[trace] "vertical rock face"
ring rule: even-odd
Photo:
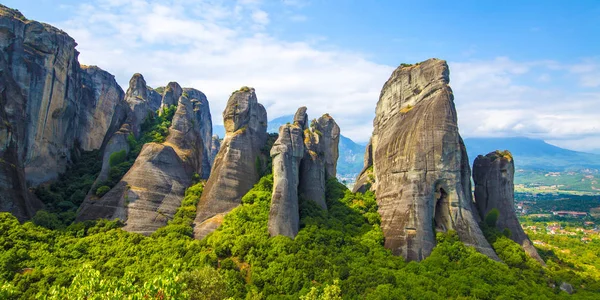
[[[528,255],[542,263],[544,263],[537,251],[523,230],[517,218],[514,208],[514,161],[509,151],[497,151],[491,152],[484,156],[480,155],[475,159],[473,169],[473,178],[475,186],[475,203],[480,215],[482,219],[493,209],[499,210],[499,217],[497,221],[497,228],[500,230],[509,229],[511,233],[510,238],[517,243],[520,244]]]
[[[336,176],[336,167],[339,154],[338,148],[339,142],[340,130],[334,119],[329,114],[325,114],[318,119],[313,121],[310,127],[304,130],[304,134],[305,154],[302,160],[300,176],[300,193],[302,197],[313,201],[323,209],[327,209],[325,198],[325,186],[327,178]]]
[[[181,95],[182,95],[183,91],[183,90],[180,85],[176,82],[169,82],[166,88],[165,89],[164,94],[162,98],[161,109],[172,106],[173,105],[177,105],[178,100]]]
[[[183,93],[179,98],[177,107],[167,139],[163,144],[149,143],[144,145],[134,164],[117,185],[101,198],[91,197],[85,201],[78,213],[78,220],[105,218],[111,219],[118,218],[126,222],[124,230],[146,234],[150,234],[162,226],[166,225],[168,220],[172,218],[180,205],[186,188],[191,185],[193,173],[202,174],[205,148],[203,138],[202,126],[212,123],[202,119],[207,117],[208,103],[201,92],[190,89],[190,93]],[[127,94],[139,100],[136,105],[142,107],[148,100],[144,93],[147,89],[142,76],[134,76]],[[116,138],[122,135],[115,134],[115,145],[121,142]]]
[[[254,89],[245,87],[238,91],[234,92],[228,100],[223,116],[226,135],[215,159],[211,174],[206,184],[200,201],[198,205],[195,222],[194,234],[196,238],[202,238],[215,229],[220,223],[215,221],[241,203],[241,197],[250,190],[260,178],[256,165],[267,139],[267,114],[265,108],[258,103]]]
[[[22,140],[19,144],[18,154],[25,169],[25,178],[31,184],[36,185],[54,178],[63,171],[70,158],[70,151],[77,136],[77,117],[80,107],[81,90],[80,88],[81,76],[79,64],[77,60],[78,53],[75,49],[76,42],[65,33],[49,25],[27,20],[18,12],[2,6],[0,10],[0,47],[5,64],[5,73],[13,78],[14,87],[22,97],[22,103],[12,103],[13,106],[19,106],[26,116],[11,126],[24,128]]]
[[[79,137],[81,148],[87,151],[100,148],[103,144],[104,139],[112,133],[116,131],[121,124],[125,121],[126,113],[119,105],[123,104],[124,96],[124,92],[115,80],[113,75],[95,66],[82,66],[82,98],[88,100],[85,106],[81,108]]]
[[[300,162],[304,155],[303,132],[302,128],[299,123],[295,122],[295,124],[284,125],[280,127],[278,140],[274,143],[270,153],[273,159],[273,168],[274,184],[268,226],[269,233],[273,236],[278,235],[283,235],[294,238],[299,231],[299,215],[298,192]]]
[[[211,144],[211,148],[209,160],[211,168],[211,170],[215,160],[215,159],[221,147],[221,143],[219,138],[217,135],[213,135],[212,138]]]
[[[444,60],[430,59],[414,66],[398,67],[384,85],[377,105],[372,141],[373,169],[376,182],[376,193],[386,245],[396,255],[401,255],[410,260],[422,260],[430,254],[435,244],[435,231],[455,230],[464,243],[495,259],[496,255],[484,237],[478,225],[478,215],[473,206],[469,183],[470,170],[463,142],[458,132],[457,116],[449,83],[449,68]]]
[[[328,167],[335,167],[336,161],[331,161],[327,164],[328,160],[337,159],[339,136],[339,128],[333,119],[327,113],[318,119],[313,121],[309,128],[307,121],[306,107],[301,107],[295,114],[294,123],[281,126],[278,139],[272,148],[274,185],[269,220],[269,232],[271,236],[282,235],[294,238],[297,234],[299,229],[299,202],[298,195],[304,199],[313,201],[323,209],[327,209],[325,194],[326,179],[336,174],[328,174]]]
[[[201,120],[203,122],[198,126],[203,145],[202,173],[198,173],[202,179],[208,179],[209,177],[212,165],[211,155],[213,138],[212,135],[212,119],[209,106],[209,103],[205,95],[201,92],[195,89],[189,88],[183,88],[183,94],[185,95],[195,103],[195,111],[200,115],[196,117],[197,120]]]
[[[19,12],[0,5],[0,64],[2,97],[0,111],[2,119],[0,138],[0,154],[10,167],[1,172],[3,195],[11,195],[2,199],[1,209],[13,212],[22,220],[30,217],[40,204],[27,190],[28,186],[35,186],[56,178],[66,167],[71,160],[71,150],[78,144],[82,150],[99,149],[107,139],[106,135],[117,129],[123,120],[123,93],[112,76],[96,67],[81,67],[77,59],[76,42],[64,32],[49,25],[28,20]]]
[[[319,118],[316,122],[315,127],[316,132],[321,134],[325,158],[326,173],[328,177],[336,177],[337,161],[339,157],[338,144],[339,146],[340,129],[336,122],[329,114],[325,114]]]
[[[354,193],[361,192],[359,193],[364,193],[369,190],[374,190],[374,183],[372,179],[374,178],[373,174],[373,170],[372,165],[373,167],[372,144],[372,139],[370,139],[366,147],[365,152],[364,158],[363,163],[364,161],[364,166],[359,175],[356,181],[352,191]]]
[[[124,100],[123,108],[119,109],[118,113],[124,115],[125,122],[121,123],[121,127],[112,134],[107,142],[103,152],[103,159],[102,168],[92,187],[93,192],[99,183],[105,181],[108,177],[110,169],[109,161],[111,154],[124,150],[129,154],[129,143],[126,141],[130,133],[139,138],[141,125],[146,117],[154,113],[151,103],[151,98],[159,94],[147,87],[144,77],[140,74],[136,72],[129,81],[129,86]],[[84,207],[88,199],[83,204]]]

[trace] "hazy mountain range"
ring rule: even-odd
[[[542,140],[520,137],[508,137],[504,138],[465,138],[465,143],[471,164],[478,154],[486,154],[495,150],[509,150],[513,155],[517,169],[521,169],[541,171],[555,171],[576,170],[585,168],[600,169],[600,154],[580,152],[561,148],[547,143]],[[339,150],[340,156],[338,162],[338,177],[347,180],[353,180],[362,169],[365,143],[358,143],[343,135],[340,139]],[[293,120],[293,115],[286,115],[269,121],[268,132],[277,132],[280,126]],[[223,125],[215,125],[213,130],[216,135],[223,137],[225,132]]]

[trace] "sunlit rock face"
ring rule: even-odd
[[[273,159],[273,172],[274,180],[268,227],[270,235],[283,235],[294,238],[299,231],[299,214],[298,191],[300,168],[300,163],[304,155],[303,130],[301,126],[295,122],[295,124],[281,125],[279,132],[279,136],[272,148],[270,153]]]
[[[541,258],[530,240],[523,230],[517,218],[514,208],[514,160],[509,151],[496,151],[491,152],[486,155],[480,155],[475,159],[473,167],[473,178],[475,186],[475,204],[482,219],[493,209],[498,209],[499,215],[496,226],[500,231],[509,230],[511,239],[522,246],[526,253],[533,258],[544,264],[544,262]]]
[[[100,149],[108,140],[107,136],[119,128],[124,116],[120,110],[123,104],[123,92],[112,75],[96,67],[80,66],[75,41],[64,32],[49,25],[26,19],[20,12],[0,5],[0,156],[6,165],[0,167],[0,210],[13,212],[20,220],[30,219],[41,204],[27,189],[57,178],[71,161],[72,150],[89,150]]]
[[[170,97],[178,97],[177,107],[165,143],[148,143],[144,145],[134,164],[118,183],[107,193],[99,198],[90,193],[78,211],[78,220],[105,218],[110,219],[122,219],[125,223],[124,230],[147,235],[166,225],[180,207],[186,188],[191,185],[194,174],[202,174],[204,166],[205,136],[204,127],[212,124],[211,120],[203,120],[210,117],[208,103],[205,96],[199,90],[187,89],[179,95],[170,94]],[[152,113],[151,95],[141,75],[135,74],[130,83],[130,87],[127,93],[129,103],[136,107],[131,109],[129,120],[113,137],[105,150],[105,157],[119,149],[128,149],[126,137],[133,133],[127,127],[135,127],[139,117],[134,108],[146,108],[146,115]],[[160,105],[164,108],[172,105]]]
[[[194,224],[194,234],[196,238],[200,239],[216,229],[222,220],[222,216],[240,204],[242,196],[246,194],[260,178],[259,170],[256,165],[257,159],[263,161],[261,150],[265,145],[267,140],[267,114],[265,108],[258,101],[254,89],[245,87],[233,93],[229,99],[223,113],[224,125],[226,132],[218,153],[215,158],[210,176],[207,182],[197,208],[197,214]]]
[[[385,238],[385,245],[396,255],[401,255],[410,260],[422,260],[430,254],[435,244],[435,231],[455,230],[464,243],[495,259],[496,255],[484,237],[478,225],[479,218],[472,201],[470,183],[470,169],[464,144],[458,132],[457,115],[449,82],[449,70],[445,60],[431,59],[415,65],[398,67],[383,87],[377,104],[372,141],[373,175],[382,228]]]
[[[327,209],[325,190],[327,179],[335,176],[334,170],[338,157],[339,127],[331,116],[326,114],[308,123],[307,107],[300,107],[295,115],[293,124],[287,124],[280,127],[279,136],[271,150],[271,155],[273,159],[273,175],[274,181],[268,228],[271,236],[282,235],[294,238],[299,230],[299,210],[300,200],[311,201],[323,209]]]

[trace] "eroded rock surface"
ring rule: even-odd
[[[221,143],[219,138],[217,135],[213,135],[212,138],[211,145],[211,149],[209,159],[210,164],[211,168],[211,170],[215,160],[215,159],[221,147]]]
[[[499,151],[491,152],[484,156],[480,155],[475,159],[473,167],[473,178],[475,186],[475,203],[480,215],[482,219],[493,209],[497,209],[499,213],[496,227],[501,231],[507,228],[511,233],[510,238],[517,243],[520,244],[528,255],[533,258],[544,264],[544,263],[530,240],[523,230],[517,218],[514,208],[514,161],[510,152],[506,151]]]
[[[3,167],[0,174],[3,198],[0,203],[0,209],[13,212],[20,220],[29,219],[41,204],[29,193],[28,189],[56,178],[71,161],[72,150],[78,145],[83,150],[99,149],[107,140],[106,135],[120,126],[123,116],[119,111],[123,101],[123,93],[110,74],[96,67],[81,67],[78,61],[78,54],[75,41],[64,32],[49,25],[26,19],[20,12],[0,5],[0,48],[1,96],[0,155],[9,167]]]
[[[383,87],[377,106],[372,141],[373,168],[376,185],[376,196],[382,221],[381,225],[385,238],[385,245],[396,255],[401,255],[410,260],[422,260],[430,254],[435,244],[435,231],[455,230],[464,243],[495,259],[496,254],[484,237],[478,225],[478,215],[473,205],[470,190],[470,170],[464,146],[457,127],[457,116],[449,83],[449,68],[444,60],[431,59],[413,66],[402,66],[396,69]]]
[[[325,114],[317,120],[313,120],[308,127],[307,107],[300,107],[295,115],[293,124],[284,125],[280,127],[279,137],[272,148],[274,185],[269,220],[269,232],[271,236],[284,235],[293,238],[297,235],[299,228],[299,196],[305,200],[314,202],[323,209],[327,209],[325,194],[326,180],[335,174],[328,174],[328,167],[335,167],[336,161],[331,161],[327,164],[328,159],[337,159],[339,136],[339,128],[331,116]]]
[[[355,193],[359,192],[364,193],[369,190],[375,190],[374,182],[373,167],[372,142],[371,138],[366,146],[365,153],[363,163],[363,168],[359,174],[351,192]]]
[[[211,174],[206,184],[198,206],[194,229],[195,238],[201,239],[217,227],[219,223],[215,223],[211,218],[228,212],[241,203],[242,196],[246,194],[260,178],[259,171],[256,167],[256,161],[261,157],[261,151],[267,140],[267,114],[265,109],[257,100],[254,89],[245,87],[233,93],[229,99],[223,114],[224,124],[226,135],[215,159]]]
[[[115,80],[113,75],[95,66],[82,66],[82,99],[88,99],[86,106],[81,108],[81,115],[79,137],[80,144],[82,149],[87,151],[101,148],[105,139],[118,129],[125,120],[127,113],[124,103],[124,92]]]
[[[182,93],[179,98],[176,112],[173,117],[168,137],[163,144],[149,143],[144,145],[134,164],[117,185],[101,198],[90,196],[84,203],[79,211],[78,220],[104,218],[113,219],[118,218],[125,221],[126,225],[123,229],[129,231],[148,234],[167,224],[180,206],[184,195],[185,189],[191,185],[193,174],[202,174],[205,149],[202,128],[206,123],[211,124],[210,119],[207,123],[203,118],[210,117],[208,103],[201,92],[189,89],[190,93]],[[142,93],[148,90],[142,77],[135,75],[130,84],[129,94],[135,98],[135,105],[139,107],[146,106],[149,111],[147,95]],[[121,143],[120,137],[125,135],[117,133],[111,141],[117,145]]]
[[[273,191],[269,216],[268,229],[271,236],[279,235],[283,235],[294,238],[299,231],[299,214],[298,191],[300,172],[300,163],[304,155],[303,129],[300,124],[296,123],[281,126],[279,132],[279,136],[272,148],[270,152],[273,160],[273,174],[274,178]]]

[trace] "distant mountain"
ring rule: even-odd
[[[354,180],[363,167],[363,158],[366,144],[364,145],[359,144],[342,135],[340,136],[339,151],[339,156],[337,168],[338,176],[342,179],[350,181]],[[277,133],[280,126],[293,121],[293,115],[285,115],[287,116],[282,116],[269,121],[268,124],[267,131],[271,133]],[[223,125],[213,125],[213,134],[217,135],[222,139],[225,135],[225,130]]]
[[[515,159],[516,168],[550,171],[556,171],[573,170],[587,168],[600,169],[600,155],[574,151],[558,147],[547,143],[542,140],[519,137],[510,137],[508,138],[467,138],[464,140],[466,145],[467,151],[471,164],[478,155],[482,154],[484,155],[495,150],[509,150],[513,155]]]

